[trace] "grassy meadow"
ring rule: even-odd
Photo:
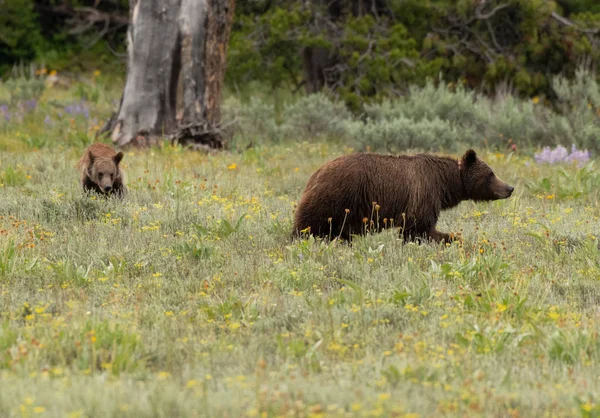
[[[501,178],[517,188],[511,199],[489,203],[466,202],[442,215],[437,227],[443,232],[461,232],[464,240],[448,246],[403,244],[391,231],[359,238],[351,246],[338,242],[328,244],[311,239],[290,241],[294,207],[310,175],[323,163],[352,149],[342,140],[300,137],[242,146],[208,156],[171,146],[146,151],[128,150],[123,161],[129,193],[123,201],[84,196],[74,165],[119,98],[119,87],[97,87],[94,78],[66,89],[49,86],[31,102],[13,100],[0,119],[0,206],[0,417],[292,417],[434,417],[441,416],[600,417],[600,247],[600,173],[593,161],[584,166],[536,164],[532,149],[475,148]],[[11,101],[19,92],[0,85],[0,99]]]

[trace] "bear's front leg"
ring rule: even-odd
[[[85,192],[89,193],[90,192],[95,192],[101,194],[103,194],[102,190],[99,188],[97,184],[92,181],[92,179],[88,176],[87,176],[83,179],[82,184],[83,188]]]
[[[127,191],[126,187],[125,187],[120,179],[116,179],[114,183],[113,184],[113,194],[118,197],[123,197],[126,195]]]

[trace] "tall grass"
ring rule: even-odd
[[[83,196],[74,166],[85,144],[94,140],[94,129],[107,115],[116,92],[97,81],[98,99],[82,101],[76,87],[69,90],[46,89],[32,109],[0,126],[0,416],[98,417],[219,416],[595,416],[600,414],[600,340],[597,332],[600,270],[598,241],[600,177],[594,165],[537,165],[527,152],[479,152],[501,177],[517,187],[512,199],[490,203],[465,203],[443,214],[438,226],[442,231],[462,232],[463,242],[448,246],[403,244],[390,232],[358,238],[352,246],[309,239],[290,241],[293,209],[310,174],[325,161],[350,151],[340,139],[307,138],[299,116],[294,131],[261,143],[260,131],[281,128],[281,121],[255,129],[254,147],[206,156],[176,147],[127,152],[123,161],[129,193],[124,201]],[[372,120],[385,120],[394,110],[370,109]],[[442,122],[468,117],[455,108],[451,117],[432,112]],[[65,112],[65,106],[85,106],[86,111]]]

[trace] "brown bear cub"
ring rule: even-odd
[[[342,156],[327,163],[317,170],[310,178],[296,210],[293,229],[296,236],[308,229],[312,235],[331,238],[340,237],[347,240],[354,234],[364,234],[367,230],[378,231],[387,227],[399,227],[405,240],[426,238],[439,242],[451,242],[451,236],[436,230],[436,224],[441,210],[452,208],[464,200],[485,201],[509,198],[514,188],[499,179],[485,162],[479,159],[474,150],[468,150],[461,159],[421,154],[410,156],[395,156],[361,153]]]
[[[81,183],[85,192],[93,191],[103,195],[109,195],[114,194],[118,196],[122,196],[126,190],[123,184],[123,178],[119,165],[123,157],[123,152],[117,152],[109,146],[102,143],[94,143],[86,149],[83,155],[77,165],[81,172]]]

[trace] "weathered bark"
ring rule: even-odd
[[[120,146],[129,144],[144,145],[157,143],[160,138],[212,148],[222,148],[223,142],[220,127],[220,102],[225,70],[227,48],[233,16],[234,0],[130,0],[130,23],[128,33],[128,74],[119,109],[103,129],[111,133],[113,142]]]

